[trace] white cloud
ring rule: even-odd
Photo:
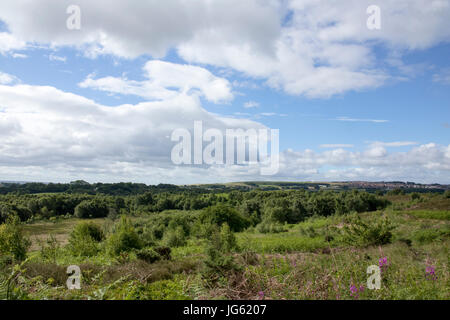
[[[299,151],[287,150],[281,154],[280,178],[304,180],[334,180],[347,180],[390,181],[394,180],[433,183],[450,183],[450,145],[442,146],[432,143],[411,148],[405,152],[389,152],[381,146],[373,146],[363,152],[356,151],[352,152],[342,149],[328,150],[320,153],[309,150]]]
[[[367,16],[366,9],[373,1],[365,0],[289,0],[285,1],[263,0],[226,0],[186,2],[182,0],[150,1],[131,0],[126,3],[103,0],[94,1],[78,0],[73,2],[81,7],[82,15],[81,30],[71,31],[66,28],[66,2],[47,0],[32,2],[24,0],[0,3],[0,19],[4,20],[12,34],[2,33],[0,37],[0,52],[19,49],[30,43],[44,44],[56,48],[67,45],[76,47],[92,58],[100,54],[111,54],[118,57],[133,58],[147,54],[155,58],[163,58],[169,49],[176,49],[180,56],[190,63],[208,64],[243,73],[251,79],[263,79],[271,87],[296,95],[304,95],[311,98],[328,97],[354,90],[364,90],[381,86],[393,76],[391,70],[387,70],[383,61],[376,55],[375,46],[383,45],[399,53],[396,57],[400,74],[405,74],[405,64],[400,61],[402,54],[410,50],[425,49],[450,40],[450,7],[445,0],[418,0],[402,1],[380,0],[376,3],[381,7],[382,21],[381,30],[371,31],[366,26]],[[407,70],[407,74],[414,74],[414,70]]]
[[[274,113],[270,112],[271,113],[260,113],[261,116],[272,117],[270,116],[275,116],[278,114]]]
[[[387,142],[383,142],[375,141],[377,142],[373,142],[369,143],[373,146],[378,147],[401,147],[418,145],[419,143],[411,141],[405,141]]]
[[[338,117],[335,119],[330,119],[333,120],[347,122],[363,122],[380,123],[384,123],[389,122],[389,120],[371,119],[362,119],[356,118],[342,117]]]
[[[231,91],[231,86],[228,80],[214,76],[213,74],[206,69],[196,66],[176,64],[157,60],[146,62],[144,69],[146,80],[142,81],[129,80],[126,78],[105,77],[105,78],[94,79],[92,75],[79,84],[82,88],[88,88],[115,93],[136,95],[150,100],[157,99],[167,99],[175,97],[180,93],[193,94],[192,90],[203,96],[208,100],[216,103],[225,102],[233,99],[233,95]]]
[[[280,32],[280,36],[274,44],[274,51],[271,55],[263,54],[245,43],[227,43],[223,45],[210,34],[199,35],[192,41],[187,42],[179,47],[180,54],[189,61],[205,63],[233,68],[255,77],[265,78],[271,87],[283,89],[288,93],[305,95],[309,97],[327,97],[353,90],[360,90],[379,87],[392,76],[380,66],[374,51],[372,45],[382,43],[401,52],[407,50],[422,49],[450,39],[450,23],[447,18],[450,12],[447,7],[440,6],[440,11],[424,0],[408,1],[382,1],[377,3],[382,9],[383,29],[376,32],[370,31],[366,26],[367,15],[365,10],[372,2],[358,0],[336,1],[322,0],[316,1],[304,0],[286,2],[292,13],[292,19]],[[214,54],[219,50],[221,54]]]
[[[179,43],[192,38],[197,34],[204,32],[217,33],[225,41],[234,37],[234,41],[243,41],[264,51],[271,45],[268,39],[275,39],[279,27],[278,18],[273,9],[279,7],[275,2],[265,1],[264,5],[259,0],[248,0],[244,2],[237,0],[217,0],[212,3],[208,0],[189,2],[183,0],[151,1],[132,0],[125,3],[118,1],[98,0],[94,2],[86,0],[76,0],[71,3],[80,6],[82,15],[81,30],[74,31],[66,29],[67,9],[69,3],[61,1],[43,0],[38,3],[25,0],[18,0],[13,3],[0,5],[0,19],[5,21],[12,33],[19,39],[31,42],[50,43],[56,46],[69,45],[84,47],[93,54],[113,54],[121,57],[132,58],[145,54],[149,54],[156,58],[164,56],[168,49],[176,47]],[[40,12],[39,16],[34,14]]]
[[[67,57],[58,56],[53,54],[50,54],[48,57],[50,61],[54,61],[63,62],[65,63],[67,61]]]
[[[0,173],[4,177],[10,172],[6,168],[41,168],[38,174],[49,173],[55,179],[66,179],[65,169],[69,175],[78,171],[82,176],[85,171],[98,177],[108,176],[108,180],[117,173],[118,178],[138,167],[142,168],[135,172],[127,180],[134,178],[141,179],[136,173],[148,168],[156,171],[174,167],[170,160],[171,149],[174,144],[169,140],[173,129],[182,128],[192,130],[195,121],[203,121],[205,130],[209,128],[216,128],[223,131],[227,128],[265,128],[260,123],[244,119],[235,119],[218,116],[204,110],[196,97],[181,93],[176,96],[166,100],[114,107],[103,106],[83,97],[46,86],[15,85],[15,86],[0,85],[0,105],[2,109],[0,116],[0,131],[2,135],[2,143],[0,147],[0,166],[5,167]]]
[[[9,52],[15,50],[22,50],[26,47],[26,43],[23,41],[18,40],[17,38],[10,34],[6,32],[0,32],[0,54],[4,55]]]
[[[450,68],[443,68],[439,73],[435,73],[432,78],[433,80],[433,82],[439,83],[447,85],[450,85]]]
[[[29,57],[25,54],[17,53],[13,53],[10,55],[14,58],[19,59],[24,59]]]
[[[256,108],[260,106],[261,105],[257,102],[253,101],[249,101],[244,104],[244,108]]]
[[[19,82],[19,79],[16,77],[12,75],[6,73],[0,72],[0,84],[10,84],[14,83]]]
[[[15,180],[66,181],[81,178],[91,181],[137,181],[149,183],[169,182],[174,183],[193,183],[260,179],[259,168],[243,166],[216,166],[208,167],[174,166],[169,158],[173,144],[170,140],[171,132],[178,127],[191,130],[195,121],[202,120],[205,128],[217,128],[223,131],[227,128],[265,128],[261,124],[245,119],[233,119],[212,114],[203,109],[196,96],[190,96],[183,93],[165,100],[113,107],[103,106],[83,97],[51,87],[23,85],[0,85],[0,131],[2,138],[0,149],[0,173],[4,179]],[[367,150],[353,152],[343,149],[351,145],[325,145],[333,149],[320,152],[309,150],[297,151],[287,150],[280,154],[280,174],[265,179],[330,180],[362,179],[367,180],[413,180],[421,182],[450,182],[450,146],[443,146],[432,143],[414,146],[409,142],[379,142],[369,145]],[[409,150],[402,152],[388,152],[385,147],[410,146]]]

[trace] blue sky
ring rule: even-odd
[[[5,137],[0,158],[0,178],[4,180],[69,181],[80,178],[90,181],[132,181],[150,183],[187,183],[248,180],[395,180],[450,183],[450,6],[448,0],[412,1],[409,6],[379,0],[383,24],[380,30],[372,31],[365,27],[367,3],[348,0],[340,3],[302,0],[240,3],[219,1],[204,15],[203,1],[187,7],[175,0],[156,6],[146,2],[125,8],[118,2],[113,2],[109,11],[85,1],[72,1],[81,8],[81,30],[68,30],[65,26],[67,1],[56,5],[44,0],[34,6],[47,6],[46,16],[33,19],[33,10],[23,0],[12,6],[0,5],[0,131]],[[236,119],[233,128],[271,128],[280,130],[280,171],[274,176],[261,176],[257,171],[236,166],[175,166],[169,159],[174,142],[166,139],[175,128],[192,129],[194,121],[202,121],[209,127],[226,130],[230,123],[228,119]],[[158,10],[181,18],[176,23],[168,15],[169,23],[158,18]],[[401,27],[415,19],[422,23]],[[128,17],[134,17],[136,23],[130,25]],[[332,18],[323,12],[335,12]]]

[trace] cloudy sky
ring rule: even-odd
[[[438,0],[130,0],[126,1],[104,0],[16,0],[0,1],[0,180],[63,182],[82,179],[92,182],[112,182],[123,181],[184,184],[252,180],[342,181],[347,180],[389,181],[394,180],[450,184],[450,0]],[[178,128],[192,129],[195,121],[202,121],[205,128],[224,130],[228,128],[263,128],[280,129],[280,169],[276,176],[262,177],[257,168],[234,165],[174,165],[169,157],[176,142],[171,141],[171,133]],[[367,9],[371,4],[380,7],[381,29],[369,29]],[[66,11],[71,4],[80,7],[80,29],[69,28],[73,11]]]

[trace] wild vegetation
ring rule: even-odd
[[[126,184],[110,185],[101,192],[85,192],[93,187],[79,182],[60,189],[45,193],[34,190],[9,192],[0,196],[0,299],[339,299],[449,299],[450,198],[448,193],[407,193],[400,191],[369,193],[364,191],[296,190],[205,190],[201,188],[180,188],[169,186],[133,188],[124,193]],[[382,286],[380,290],[368,290],[366,269],[370,264],[381,267]],[[66,285],[69,265],[78,265],[81,270],[81,290],[69,290]]]

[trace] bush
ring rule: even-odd
[[[209,283],[214,283],[221,277],[226,276],[228,272],[239,269],[239,266],[235,262],[232,254],[232,250],[237,248],[237,244],[236,239],[230,228],[227,224],[224,224],[219,232],[216,228],[216,231],[212,234],[208,245],[207,246],[206,251],[207,257],[204,263],[204,269],[201,276]]]
[[[450,199],[450,190],[446,190],[448,191],[445,191],[444,196],[445,198]]]
[[[237,210],[232,207],[220,204],[215,206],[209,207],[203,210],[200,215],[199,218],[202,223],[216,224],[220,226],[226,222],[234,232],[238,232],[243,230],[249,226],[250,222],[241,215]]]
[[[235,236],[228,225],[226,223],[222,225],[220,232],[220,242],[221,240],[220,250],[223,252],[233,252],[231,251],[238,248],[237,243],[236,237]]]
[[[31,244],[28,238],[24,236],[22,227],[21,226],[19,218],[16,216],[12,216],[7,219],[6,223],[0,226],[0,255],[11,255],[16,259],[20,261],[26,258],[27,251]]]
[[[426,229],[424,230],[419,230],[414,233],[412,237],[413,239],[414,240],[420,244],[424,244],[433,242],[443,240],[443,238],[447,236],[447,238],[450,234],[449,230]]]
[[[86,200],[81,202],[75,209],[75,216],[81,219],[98,218],[107,217],[109,213],[109,208],[106,202],[99,199],[95,199],[91,200]]]
[[[119,221],[114,227],[114,231],[110,236],[107,241],[107,249],[110,255],[118,255],[123,252],[127,252],[136,249],[141,249],[143,244],[141,240],[135,230],[131,222],[127,217],[123,215]]]
[[[208,238],[216,229],[217,227],[218,226],[210,223],[203,223],[199,220],[197,220],[197,222],[193,225],[191,233],[194,236],[198,238]]]
[[[74,228],[69,237],[69,243],[68,248],[71,253],[76,256],[80,256],[87,257],[95,256],[99,251],[99,244],[104,238],[103,232],[99,226],[91,222],[81,222]]]
[[[411,196],[411,200],[417,200],[421,199],[421,197],[420,193],[415,192],[410,195]]]
[[[354,216],[356,217],[350,218],[349,224],[342,229],[343,239],[347,244],[363,247],[373,245],[382,245],[386,244],[391,243],[392,239],[392,231],[396,228],[390,221],[387,217],[382,219],[377,219],[374,221],[365,222],[358,216]]]
[[[45,241],[38,241],[40,245],[41,249],[40,252],[41,256],[44,260],[56,263],[57,257],[60,247],[60,245],[56,237],[52,234],[51,233]]]
[[[160,260],[161,259],[161,255],[154,250],[150,248],[145,248],[136,252],[136,254],[137,258],[144,261],[149,263],[153,263]]]
[[[83,235],[91,237],[91,238],[97,242],[101,242],[104,238],[104,234],[100,226],[92,222],[81,222],[74,228],[73,233],[77,235]]]
[[[170,229],[165,232],[164,234],[163,241],[167,246],[172,247],[180,247],[185,246],[187,242],[186,239],[185,233],[182,226],[179,226],[174,229]]]

